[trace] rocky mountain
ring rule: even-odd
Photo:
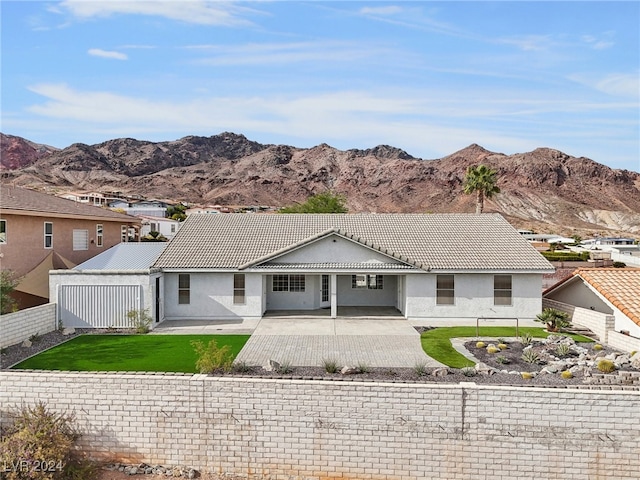
[[[44,158],[58,151],[56,148],[41,144],[37,144],[16,136],[7,135],[0,133],[0,170],[8,169],[10,170],[22,168],[31,165],[41,158]]]
[[[123,192],[147,197],[233,205],[266,205],[281,206],[303,200],[311,194],[330,189],[347,196],[350,211],[358,212],[473,212],[475,197],[460,193],[467,166],[483,163],[497,170],[502,193],[487,202],[485,210],[501,212],[517,227],[568,234],[634,234],[640,237],[640,173],[624,170],[615,170],[586,158],[577,158],[549,148],[540,148],[531,152],[509,155],[489,151],[475,144],[441,159],[431,160],[418,159],[397,148],[384,145],[364,150],[339,150],[325,144],[306,149],[283,145],[262,145],[232,132],[207,137],[189,136],[175,141],[154,143],[127,138],[111,140],[97,145],[76,144],[34,159],[14,160],[3,170],[3,181],[25,186]]]

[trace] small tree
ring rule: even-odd
[[[545,323],[547,327],[547,331],[552,332],[556,332],[570,325],[570,321],[568,319],[568,314],[559,310],[551,308],[545,308],[541,314],[538,314],[535,320],[536,322]]]
[[[466,174],[463,185],[463,190],[465,194],[469,194],[476,193],[477,198],[476,205],[476,214],[480,214],[483,212],[485,199],[492,198],[493,194],[500,193],[500,189],[496,186],[497,180],[496,178],[497,172],[484,165],[470,166],[466,169]]]
[[[147,310],[141,310],[132,310],[128,311],[126,315],[130,325],[138,334],[145,334],[149,332],[152,319]]]
[[[15,289],[18,283],[18,282],[11,270],[2,270],[0,273],[0,313],[4,314],[16,311],[17,307],[17,303],[10,295]]]
[[[347,213],[346,198],[342,195],[334,193],[330,191],[326,191],[309,197],[304,203],[284,207],[280,209],[280,213]]]

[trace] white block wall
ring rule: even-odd
[[[608,331],[608,345],[613,347],[622,351],[631,352],[636,351],[640,351],[640,338],[630,336],[614,331]]]
[[[639,426],[640,422],[640,390],[585,390],[462,384],[417,384],[315,381],[174,375],[0,371],[0,419],[14,406],[41,400],[57,411],[73,410],[84,433],[81,443],[95,455],[129,461],[192,466],[204,471],[245,474],[252,478],[291,479],[352,478],[377,480],[434,478],[510,480],[524,478],[573,480],[602,478],[637,479],[640,468]]]
[[[36,334],[44,334],[52,331],[57,328],[56,315],[56,303],[51,303],[0,316],[0,348],[4,348],[21,342]]]
[[[543,301],[543,308],[553,308],[568,313],[570,316],[572,323],[585,327],[592,331],[598,338],[601,342],[608,343],[608,338],[609,332],[614,330],[615,324],[615,316],[609,315],[588,309],[573,306],[568,304],[545,298]]]

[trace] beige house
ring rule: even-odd
[[[20,280],[14,294],[20,309],[47,303],[49,298],[48,277],[49,270],[70,268],[89,259],[116,244],[128,240],[130,228],[139,228],[140,220],[131,216],[26,189],[2,184],[0,188],[0,266],[2,270],[10,270]]]

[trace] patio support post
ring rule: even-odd
[[[330,279],[330,291],[331,313],[331,318],[337,318],[337,274],[331,274]]]

